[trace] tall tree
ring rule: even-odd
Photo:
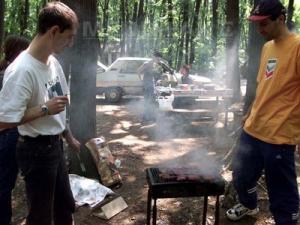
[[[137,23],[138,35],[141,36],[144,29],[145,13],[144,8],[145,8],[144,4],[145,4],[144,0],[139,0],[139,4],[137,18]],[[138,53],[140,54],[144,52],[144,45],[143,41],[140,41],[139,44],[139,48],[138,46],[139,51]]]
[[[198,32],[198,24],[200,9],[201,4],[201,0],[196,0],[195,2],[194,11],[194,15],[192,25],[191,37],[190,42],[190,48],[191,46],[190,53],[190,63],[193,63],[195,59],[195,43],[194,43],[196,36]]]
[[[190,48],[188,47],[190,47],[189,43],[190,45],[190,32],[189,21],[190,23],[189,18],[189,13],[188,13],[190,10],[190,1],[185,1],[185,6],[184,11],[185,11],[183,19],[185,20],[187,25],[185,29],[185,64],[189,64],[189,52]]]
[[[70,87],[71,101],[69,113],[70,123],[70,127],[75,137],[83,144],[88,140],[96,136],[96,85],[95,87],[96,79],[97,59],[98,45],[96,19],[97,7],[96,0],[64,0],[63,2],[70,6],[76,13],[80,22],[79,27],[73,48],[71,49],[70,54],[66,56],[67,60],[71,58],[70,69],[70,78],[71,76]],[[93,165],[91,156],[86,150],[81,152],[82,159],[85,163],[86,169],[87,171],[85,175],[91,177],[98,178],[95,168]],[[70,152],[73,173],[80,173],[80,169],[79,163],[73,152]]]
[[[212,18],[211,35],[211,41],[212,51],[211,56],[214,57],[215,57],[217,53],[217,49],[218,31],[218,0],[212,0]]]
[[[240,95],[240,83],[239,60],[239,30],[240,32],[239,25],[239,0],[227,0],[226,3],[226,12],[225,10],[226,16],[226,67],[227,85],[233,89],[235,99],[239,99]]]
[[[121,56],[123,56],[125,55],[126,39],[126,17],[125,4],[125,0],[120,0],[120,42]]]
[[[245,73],[243,74],[246,78],[247,80],[246,93],[244,102],[244,106],[243,110],[244,114],[247,112],[255,97],[256,87],[256,80],[259,67],[261,50],[263,45],[265,41],[262,36],[257,31],[255,24],[251,23],[249,23],[249,38],[247,51],[248,53],[248,59],[245,65]],[[255,6],[258,4],[259,0],[251,0],[251,3]]]
[[[4,20],[5,4],[5,0],[0,0],[0,47],[2,46],[4,35]]]
[[[173,40],[174,24],[173,8],[173,4],[172,0],[168,0],[168,61],[170,65],[172,65],[173,51]]]
[[[188,34],[189,18],[188,6],[189,2],[187,1],[181,1],[182,19],[181,28],[181,32],[178,49],[178,59],[177,63],[176,68],[179,69],[182,63],[183,58],[184,54],[184,45],[187,32]],[[188,63],[187,61],[186,63]]]
[[[129,3],[128,1],[130,0],[125,0],[124,8],[125,12],[126,29],[124,30],[126,30],[125,35],[125,41],[126,39],[125,46],[125,55],[128,54],[129,47],[130,35],[129,28],[130,30],[130,12]]]
[[[166,7],[166,0],[163,0],[161,1],[160,10],[157,10],[159,14],[159,16],[157,24],[158,28],[159,28],[156,33],[156,36],[153,48],[160,49],[164,47],[163,44],[163,40],[165,40],[166,39],[168,35],[168,31],[165,28],[164,23],[165,22],[161,19],[165,17],[167,12]],[[158,3],[158,0],[157,1]]]
[[[132,56],[134,56],[135,53],[136,41],[138,33],[137,22],[138,6],[138,0],[135,0],[134,3],[133,11],[132,16],[132,22],[131,31],[130,42],[131,42],[129,55]]]
[[[103,14],[102,23],[102,42],[100,46],[101,58],[102,61],[107,64],[108,63],[107,58],[107,50],[108,34],[108,27],[109,9],[109,0],[103,0],[105,1],[100,1],[100,6],[102,10]]]
[[[77,13],[80,23],[75,43],[72,49],[71,74],[71,83],[70,87],[71,91],[70,124],[73,132],[78,139],[84,142],[96,135],[96,99],[95,101],[96,91],[95,87],[96,79],[96,69],[98,41],[97,40],[96,13],[96,0],[65,0],[64,2],[68,4]]]
[[[294,0],[289,0],[288,8],[287,13],[287,25],[290,30],[294,28],[294,26],[293,28],[294,24],[292,20],[294,12]]]
[[[20,14],[18,15],[20,15],[19,19],[20,25],[20,34],[23,35],[26,33],[26,29],[28,28],[28,24],[29,10],[29,0],[24,0],[20,1],[21,4],[19,6]]]

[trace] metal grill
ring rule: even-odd
[[[219,175],[215,175],[206,180],[204,176],[203,179],[189,180],[174,180],[164,179],[161,175],[160,177],[161,172],[159,168],[147,168],[146,171],[146,176],[149,188],[148,193],[147,216],[147,225],[150,225],[150,216],[151,212],[152,200],[154,200],[153,210],[153,225],[157,224],[156,223],[156,200],[159,198],[167,198],[190,197],[204,197],[203,216],[203,225],[205,225],[207,209],[207,196],[216,196],[215,220],[215,224],[218,224],[219,218],[219,196],[223,194],[225,189],[225,180]]]
[[[146,170],[148,183],[150,190],[151,188],[153,198],[170,198],[183,197],[187,197],[206,196],[204,195],[210,196],[223,194],[225,186],[225,182],[223,178],[219,175],[217,175],[209,180],[202,179],[196,180],[185,180],[181,181],[173,180],[166,180],[161,177],[159,168],[150,168]]]

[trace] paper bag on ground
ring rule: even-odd
[[[113,156],[110,151],[108,146],[105,141],[105,137],[97,137],[99,138],[94,138],[89,140],[85,145],[89,150],[96,165],[99,176],[100,174],[102,184],[106,186],[112,186],[116,185],[121,184],[121,177],[119,172],[116,166],[115,165],[115,161]]]
[[[121,196],[117,196],[119,197],[112,199],[114,200],[110,200],[102,205],[101,204],[100,211],[101,212],[94,212],[93,215],[98,217],[102,219],[106,219],[107,220],[118,214],[120,212],[127,208],[128,206],[124,200]]]

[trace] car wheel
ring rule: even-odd
[[[120,101],[122,97],[122,90],[119,88],[110,88],[105,91],[105,98],[108,102],[115,103]]]

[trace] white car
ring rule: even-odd
[[[147,61],[151,60],[151,58],[127,57],[120,57],[109,66],[105,72],[101,73],[97,71],[97,78],[96,82],[97,94],[105,94],[105,99],[111,102],[117,102],[121,99],[123,95],[143,95],[143,85],[142,81],[138,75],[137,70],[141,65]]]
[[[138,77],[137,69],[144,63],[151,60],[151,58],[131,57],[121,57],[115,60],[104,72],[100,70],[101,65],[98,61],[97,77],[96,86],[97,90],[97,94],[105,94],[105,99],[111,102],[117,102],[121,100],[122,96],[127,95],[143,95],[143,83],[139,76]],[[158,63],[161,67],[164,74],[168,75],[169,79],[173,81],[178,84],[182,83],[181,82],[181,74],[176,72],[168,65],[166,61],[162,60]],[[212,84],[212,80],[203,76],[191,75],[190,76],[196,86],[197,85]]]

